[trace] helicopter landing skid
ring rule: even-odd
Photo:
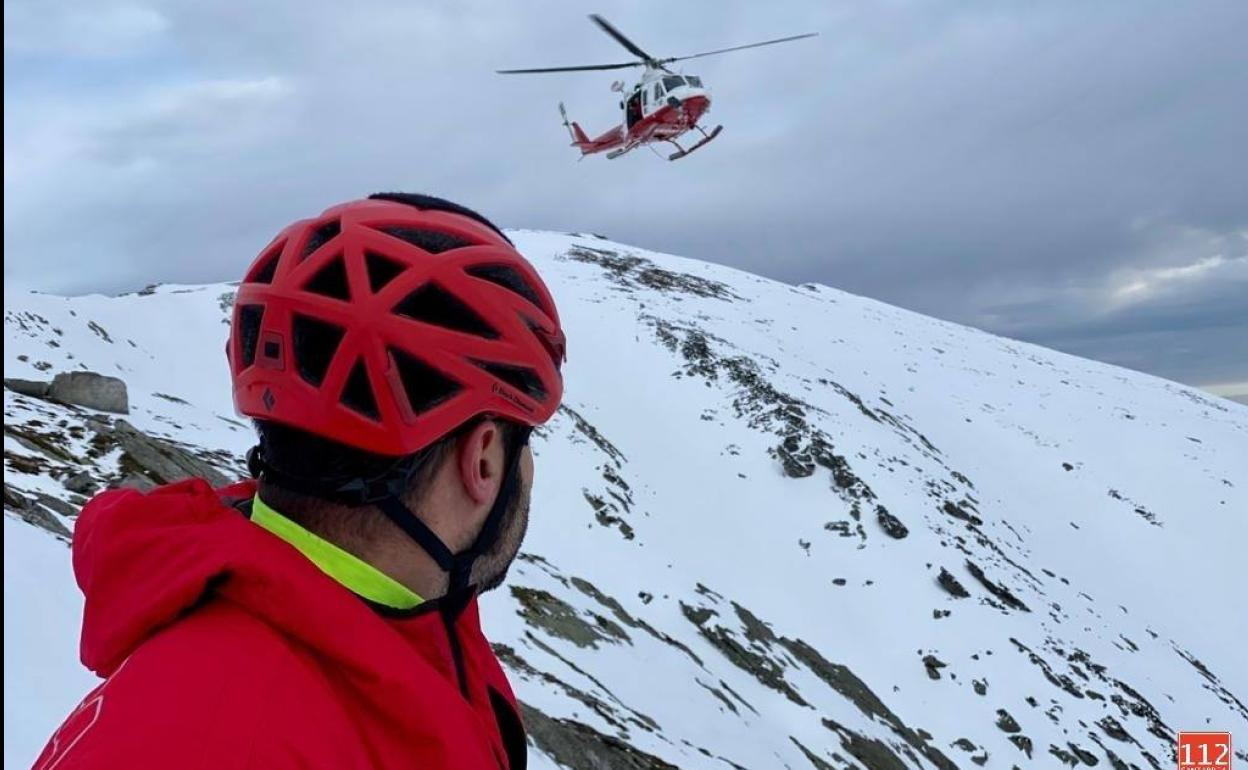
[[[668,161],[674,161],[683,158],[698,149],[707,144],[717,137],[722,130],[723,126],[719,125],[714,128],[709,134],[698,126],[697,129],[704,137],[687,149],[681,147],[678,143],[673,140],[667,140],[679,150],[668,156]]]

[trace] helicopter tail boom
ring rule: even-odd
[[[559,103],[559,107],[564,126],[568,129],[572,141],[572,145],[580,149],[583,156],[615,148],[622,144],[620,127],[615,128],[599,137],[591,139],[576,121],[569,121],[563,103]]]

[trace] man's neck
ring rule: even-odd
[[[290,515],[266,504],[258,495],[252,506],[252,520],[294,546],[322,570],[349,589],[373,601],[406,609],[421,601],[441,597],[447,592],[448,578],[430,557],[378,511],[355,508],[342,511],[338,518],[333,510],[320,509],[315,516]],[[340,523],[355,518],[351,526],[335,526],[326,522]],[[376,517],[376,520],[360,521],[360,516]]]

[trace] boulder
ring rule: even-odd
[[[89,472],[83,471],[66,478],[63,482],[63,486],[69,491],[85,495],[93,494],[99,487],[99,485]]]
[[[111,413],[129,414],[127,386],[121,379],[92,372],[70,372],[55,375],[48,392],[48,397],[54,400]]]
[[[48,394],[51,383],[46,381],[37,381],[14,378],[4,378],[4,387],[19,394],[38,398],[45,398]]]

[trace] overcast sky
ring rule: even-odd
[[[617,240],[727,264],[791,282],[816,281],[951,320],[1194,384],[1248,387],[1248,2],[1233,0],[982,2],[737,2],[671,3],[270,1],[229,3],[87,0],[5,0],[4,280],[26,287],[59,292],[119,291],[155,282],[232,280],[280,226],[336,202],[380,190],[428,191],[477,208],[504,226],[599,232]],[[688,63],[714,91],[710,122],[726,125],[715,144],[675,164],[644,151],[616,160],[577,159],[558,120],[558,101],[593,134],[619,121],[610,73],[499,77],[498,68],[625,61],[630,56],[585,19],[598,10],[655,55],[676,55],[811,31],[819,38]]]

